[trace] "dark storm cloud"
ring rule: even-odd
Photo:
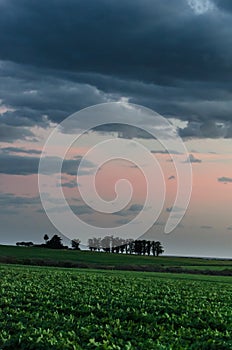
[[[231,0],[214,0],[215,5],[221,10],[225,11],[226,12],[232,12],[232,4]]]
[[[179,135],[184,138],[231,138],[232,136],[232,126],[231,122],[223,122],[221,121],[219,122],[215,120],[207,120],[203,122],[199,122],[189,121],[186,127],[184,128],[179,128]]]
[[[158,81],[163,81],[172,79],[211,80],[219,79],[228,80],[231,75],[230,65],[231,55],[231,40],[229,36],[225,36],[230,25],[230,19],[220,14],[210,11],[201,16],[196,16],[186,0],[162,1],[158,0],[110,1],[102,0],[96,1],[52,0],[48,2],[44,0],[38,2],[27,0],[20,1],[15,0],[1,1],[0,43],[2,59],[52,68],[103,73],[108,75],[125,76],[141,80]]]
[[[82,108],[98,103],[116,100],[123,96],[129,98],[130,102],[137,103],[152,108],[166,117],[174,117],[187,121],[186,127],[178,130],[182,137],[232,137],[231,93],[232,59],[232,26],[231,1],[215,0],[213,9],[197,15],[189,5],[187,0],[136,0],[132,1],[126,0],[113,1],[109,0],[90,1],[72,0],[30,1],[2,0],[0,6],[0,59],[17,63],[0,63],[0,98],[5,105],[13,108],[0,116],[4,126],[31,126],[39,124],[46,127],[50,121],[59,122],[72,113]],[[116,130],[123,137],[128,138],[128,131]],[[145,133],[130,137],[146,138]],[[102,131],[111,132],[109,127]]]
[[[3,61],[0,65],[0,98],[3,104],[6,108],[10,106],[10,109],[1,114],[1,122],[7,125],[18,126],[26,126],[30,127],[35,125],[48,126],[49,121],[59,122],[69,115],[85,107],[98,103],[107,102],[110,97],[105,94],[94,86],[84,83],[73,82],[62,76],[56,76],[56,72],[45,71],[37,68],[27,67]]]

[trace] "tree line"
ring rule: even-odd
[[[149,255],[157,256],[161,255],[164,251],[163,247],[160,241],[148,240],[142,239],[144,240],[124,239],[119,237],[115,237],[111,235],[112,236],[106,236],[102,238],[98,237],[88,238],[88,247],[90,251],[103,251],[107,253],[119,253],[143,255]],[[29,247],[31,246],[47,248],[54,249],[68,249],[68,246],[63,245],[62,238],[57,235],[53,235],[51,239],[45,233],[44,238],[45,243],[41,244],[33,244],[33,242],[17,242],[16,245],[19,246],[25,246]],[[80,250],[80,245],[81,241],[78,239],[73,239],[71,242],[72,249],[76,250]]]
[[[147,255],[151,255],[158,256],[164,252],[163,246],[160,241],[141,240],[125,239],[118,237],[108,236],[103,237],[105,238],[90,238],[88,241],[88,246],[91,251],[100,251],[102,250],[109,253],[123,253],[130,254]]]
[[[17,242],[16,245],[19,246],[32,247],[30,246],[37,247],[47,248],[54,249],[68,249],[68,246],[63,245],[61,237],[55,234],[55,236],[54,234],[50,240],[47,234],[46,235],[45,233],[44,238],[45,243],[39,244],[35,244],[32,242]],[[74,241],[76,241],[75,239]],[[79,244],[78,245],[79,247]]]

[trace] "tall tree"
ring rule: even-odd
[[[158,242],[155,242],[155,246],[156,256],[158,256],[164,252],[163,246],[162,245],[160,241],[156,241]]]
[[[142,254],[145,255],[147,250],[146,247],[147,249],[147,241],[146,240],[142,240],[141,242],[141,246]]]
[[[75,250],[80,250],[80,247],[79,246],[81,241],[78,239],[73,239],[71,243],[72,244],[72,248]]]
[[[151,241],[147,241],[146,246],[146,251],[148,255],[149,256],[150,256],[151,250]]]
[[[158,256],[164,252],[163,246],[162,246],[160,241],[152,241],[151,244],[151,249],[154,256]]]
[[[94,239],[90,238],[88,240],[88,246],[91,252],[94,250],[94,245],[93,240]]]
[[[127,244],[127,252],[128,250],[129,254],[133,254],[134,251],[135,253],[135,241],[132,239],[128,239]]]
[[[112,241],[113,236],[105,236],[101,241],[101,245],[102,249],[106,252],[110,252],[111,251],[111,247]]]

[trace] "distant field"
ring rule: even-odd
[[[45,267],[35,267],[0,265],[0,287],[1,291],[0,306],[0,349],[25,350],[85,350],[89,349],[104,350],[165,350],[232,349],[232,342],[231,338],[232,326],[231,310],[232,306],[232,286],[230,277],[181,275],[171,274],[92,270]]]
[[[105,268],[112,269],[116,268],[145,270],[163,268],[182,268],[190,270],[197,270],[202,271],[206,270],[217,271],[228,269],[232,271],[232,260],[224,260],[210,259],[194,258],[168,257],[162,256],[160,257],[117,254],[98,252],[81,251],[63,250],[56,250],[41,248],[8,246],[0,245],[0,262],[5,263],[14,263],[31,265],[50,265],[72,267]]]

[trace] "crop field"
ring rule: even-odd
[[[47,349],[73,350],[88,349],[148,350],[163,349],[192,349],[196,350],[207,349],[232,349],[232,286],[230,277],[198,276],[133,272],[67,269],[46,267],[33,267],[6,265],[0,265],[0,349],[36,349],[40,350]]]

